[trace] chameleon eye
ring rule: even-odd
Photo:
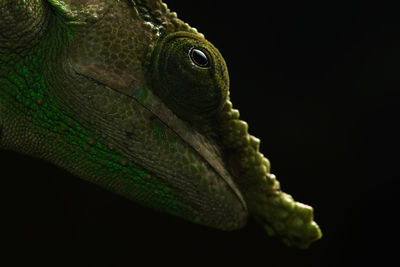
[[[153,50],[150,77],[152,84],[152,89],[157,96],[161,98],[166,105],[180,118],[193,121],[195,120],[213,118],[222,108],[228,97],[229,80],[226,66],[222,57],[216,48],[202,37],[197,35],[185,32],[175,32],[163,37]]]
[[[207,68],[210,67],[210,61],[208,57],[205,52],[198,48],[193,48],[189,51],[189,55],[192,62],[198,66],[203,68]]]

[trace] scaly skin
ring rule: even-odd
[[[305,247],[322,236],[313,218],[313,208],[294,201],[291,196],[281,191],[279,183],[271,172],[269,162],[259,151],[259,140],[247,133],[247,124],[239,119],[239,113],[229,101],[229,79],[226,65],[219,51],[196,30],[180,20],[160,0],[124,1],[108,0],[0,0],[0,148],[15,151],[44,159],[80,177],[139,203],[201,224],[225,230],[243,228],[250,213],[263,225],[268,234],[278,236],[289,245]]]

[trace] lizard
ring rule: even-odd
[[[0,148],[43,159],[81,178],[142,205],[206,226],[228,231],[243,228],[250,216],[259,223],[267,234],[278,237],[289,246],[305,248],[323,236],[314,219],[312,207],[295,201],[292,196],[282,191],[279,182],[271,171],[270,162],[260,151],[260,140],[248,133],[248,126],[230,100],[228,68],[220,52],[195,28],[184,22],[160,0],[0,0]]]

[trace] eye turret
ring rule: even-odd
[[[229,85],[229,81],[227,69],[225,62],[218,50],[209,42],[197,35],[185,32],[177,32],[166,36],[160,40],[153,53],[152,59],[151,78],[153,91],[158,95],[177,116],[187,120],[206,119],[211,117],[221,110],[223,104],[227,100]]]

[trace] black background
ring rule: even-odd
[[[397,20],[400,6],[387,1],[246,1],[170,1],[166,3],[184,20],[204,34],[223,54],[229,67],[231,82],[231,100],[249,126],[249,132],[261,139],[261,150],[272,162],[272,170],[280,181],[283,190],[293,195],[296,200],[314,206],[316,220],[323,231],[323,239],[314,244],[307,250],[288,248],[275,239],[267,237],[255,223],[250,220],[246,228],[232,232],[224,232],[197,225],[144,208],[70,175],[66,172],[44,162],[8,152],[1,152],[1,186],[5,199],[2,204],[1,219],[5,226],[1,228],[1,243],[17,254],[11,257],[17,267],[22,259],[30,263],[76,266],[322,266],[361,266],[366,265],[389,266],[398,251],[397,191],[400,123],[398,109],[400,81],[400,24]]]

